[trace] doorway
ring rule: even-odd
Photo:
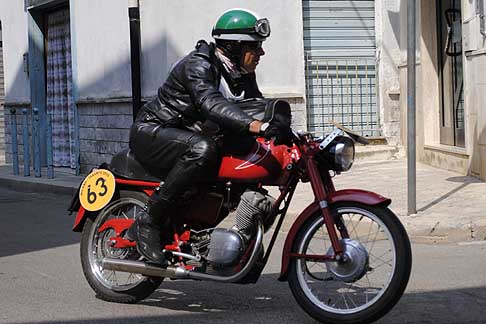
[[[462,39],[462,27],[461,0],[437,0],[438,45],[440,100],[440,143],[446,145],[465,147],[464,114],[464,99],[463,62]]]
[[[74,169],[76,168],[76,159],[75,104],[73,96],[71,56],[70,17],[69,9],[65,7],[51,11],[45,13],[45,46],[46,68],[46,110],[52,121],[52,139],[53,161],[54,166],[59,167],[68,167]]]

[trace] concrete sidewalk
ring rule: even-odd
[[[473,241],[486,240],[486,183],[471,177],[462,176],[452,172],[435,168],[421,164],[417,164],[417,204],[418,214],[407,217],[407,177],[406,160],[372,162],[358,161],[351,170],[335,178],[336,189],[344,189],[355,188],[373,191],[392,199],[391,209],[397,214],[415,241],[437,243],[455,241]],[[73,194],[76,190],[83,177],[57,172],[54,179],[47,179],[45,171],[42,178],[13,176],[11,166],[0,166],[0,186],[19,191],[30,192],[48,192],[64,194]],[[307,206],[314,198],[309,184],[300,184],[289,209],[289,216],[281,230],[287,231],[295,216]],[[279,191],[272,187],[271,192],[275,197]]]

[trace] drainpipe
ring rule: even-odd
[[[130,30],[130,41],[131,63],[131,76],[132,94],[133,116],[134,121],[141,106],[141,47],[140,24],[140,19],[139,0],[128,0],[128,10]]]
[[[478,0],[479,9],[480,27],[480,33],[484,36],[486,36],[486,32],[485,13],[485,9],[484,0]]]
[[[416,0],[408,0],[407,3],[407,93],[407,145],[408,195],[408,215],[416,214]]]

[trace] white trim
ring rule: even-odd
[[[255,35],[245,34],[221,34],[219,35],[214,35],[213,38],[216,39],[228,40],[245,41],[264,41],[267,39],[264,37]]]

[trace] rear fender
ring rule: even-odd
[[[88,212],[81,206],[80,206],[76,215],[75,221],[73,226],[72,231],[77,232],[81,232],[87,217],[88,217]]]
[[[277,279],[280,281],[287,281],[288,269],[290,261],[290,254],[292,251],[293,244],[297,234],[304,223],[320,210],[319,204],[317,202],[313,202],[298,216],[287,235],[282,254],[282,261],[280,277]],[[382,196],[373,192],[356,189],[348,189],[344,190],[336,191],[328,195],[328,204],[331,205],[342,202],[355,202],[367,205],[374,206],[380,205],[387,206],[391,203],[391,199]]]
[[[81,185],[81,182],[76,192],[73,196],[69,207],[68,210],[70,212],[69,216],[76,212],[76,216],[72,231],[77,232],[81,232],[85,221],[88,216],[88,212],[81,206],[79,198],[79,193]]]

